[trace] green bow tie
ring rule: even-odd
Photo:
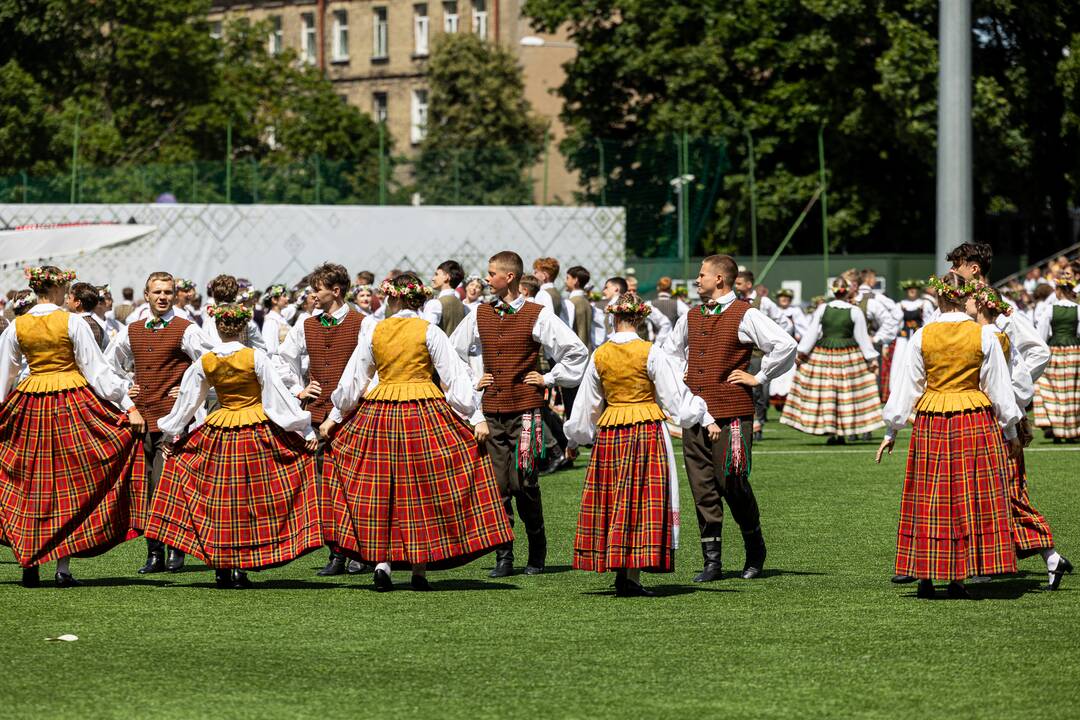
[[[146,325],[147,329],[154,330],[161,329],[167,327],[169,321],[159,318],[153,318],[148,321]]]
[[[334,327],[339,324],[339,320],[331,315],[325,313],[319,316],[321,325],[325,327]]]
[[[512,305],[503,301],[496,301],[493,305],[493,310],[501,316],[516,314],[516,311]]]

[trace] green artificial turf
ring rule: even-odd
[[[366,577],[315,578],[325,554],[307,556],[287,567],[255,575],[257,590],[213,590],[212,574],[196,563],[180,575],[135,575],[144,558],[143,541],[131,542],[100,558],[72,561],[84,588],[23,590],[9,550],[0,550],[0,717],[283,717],[588,718],[603,717],[947,717],[1074,717],[1080,705],[1073,691],[1080,676],[1080,577],[1067,577],[1058,593],[1041,592],[1046,568],[1038,558],[1024,560],[1019,575],[974,588],[984,599],[972,602],[915,600],[913,586],[890,585],[905,448],[880,467],[873,465],[875,442],[836,448],[773,423],[756,449],[753,477],[769,551],[765,578],[748,582],[732,576],[743,564],[741,540],[733,522],[725,527],[725,580],[702,586],[689,581],[701,565],[692,497],[683,482],[683,537],[675,574],[643,576],[663,597],[618,600],[610,593],[613,576],[571,571],[568,566],[585,466],[543,480],[550,551],[547,574],[488,581],[491,557],[451,572],[430,574],[437,593],[411,593],[401,572],[397,593],[377,594]],[[1027,456],[1034,503],[1049,517],[1062,550],[1080,562],[1080,446],[1055,446],[1039,440]],[[77,643],[45,642],[65,632],[79,636]]]

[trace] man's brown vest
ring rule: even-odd
[[[83,316],[83,318],[88,324],[96,342],[100,349],[104,350],[108,343],[105,337],[104,331],[94,318],[90,315]]]
[[[538,303],[526,302],[516,313],[501,315],[489,304],[478,305],[476,309],[478,330],[481,340],[485,372],[494,375],[495,383],[484,391],[483,410],[487,414],[520,413],[541,407],[544,402],[544,388],[525,384],[524,377],[531,371],[536,370],[541,346],[532,338],[533,329],[542,308]]]
[[[733,302],[727,310],[719,314],[704,315],[698,308],[687,314],[687,345],[688,349],[687,384],[692,392],[705,400],[710,414],[718,420],[754,415],[754,408],[751,388],[727,382],[727,378],[734,369],[746,369],[754,346],[742,343],[738,337],[739,324],[751,305],[746,302]]]
[[[169,390],[180,385],[184,374],[193,361],[182,348],[183,336],[190,322],[175,316],[167,326],[156,330],[149,330],[143,320],[128,326],[129,341],[135,365],[135,383],[139,385],[140,392],[133,402],[146,421],[151,432],[159,432],[157,421],[170,413],[174,404],[174,399],[168,397]]]
[[[466,314],[464,305],[455,293],[454,295],[445,295],[438,298],[442,308],[441,318],[438,325],[444,332],[447,336],[451,335],[457,327],[463,320]]]
[[[318,399],[306,401],[305,409],[311,412],[313,426],[321,424],[329,413],[333,406],[331,395],[338,384],[349,360],[357,345],[361,325],[363,317],[359,312],[349,311],[338,325],[330,327],[322,325],[318,315],[306,318],[304,326],[307,351],[309,359],[309,380],[318,382],[321,387],[321,393]]]
[[[572,328],[579,338],[587,348],[593,348],[592,320],[592,315],[593,309],[586,296],[582,295],[577,295],[570,298],[571,303],[575,309],[575,313]]]

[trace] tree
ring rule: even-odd
[[[524,94],[522,72],[513,55],[504,49],[483,41],[473,34],[446,34],[436,41],[429,65],[429,108],[426,132],[416,166],[416,184],[426,204],[526,204],[532,202],[532,188],[528,172],[543,152],[544,122],[533,116]]]
[[[756,157],[759,234],[762,250],[774,249],[818,184],[817,132],[824,126],[829,183],[829,230],[833,250],[929,250],[933,248],[938,1],[934,0],[718,0],[667,2],[656,0],[527,0],[526,10],[544,31],[566,25],[579,49],[561,89],[569,135],[562,148],[590,188],[585,198],[595,200],[597,187],[607,187],[608,201],[621,182],[647,183],[631,160],[637,145],[680,130],[715,140],[726,149],[731,166],[702,239],[703,250],[748,250],[747,130],[753,137]],[[1080,6],[1050,1],[975,0],[974,107],[977,233],[989,237],[999,230],[1002,212],[1022,222],[1031,236],[1032,251],[1062,244],[1070,235],[1067,204],[1078,196],[1067,180],[1078,175],[1077,128],[1069,125],[1064,89],[1076,75],[1075,62],[1060,51],[1075,40],[1068,29],[1080,26]],[[793,238],[794,249],[812,252],[820,248],[819,230],[810,222]],[[600,137],[624,152],[608,153],[605,177],[601,179],[594,139]],[[633,239],[635,252],[647,252],[657,239],[644,234]]]

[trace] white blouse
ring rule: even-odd
[[[484,421],[480,405],[481,394],[475,390],[469,368],[456,352],[445,334],[435,325],[429,323],[425,336],[425,343],[433,365],[442,383],[446,386],[445,395],[447,401],[455,411],[475,425]],[[356,408],[363,396],[377,384],[375,361],[373,355],[373,335],[377,323],[373,322],[362,327],[360,338],[354,351],[331,398],[334,406],[329,415],[334,422],[339,423]],[[416,318],[421,316],[412,310],[401,310],[392,317]]]
[[[315,438],[309,412],[302,409],[298,401],[285,387],[281,379],[273,369],[269,356],[257,347],[254,351],[254,369],[261,388],[261,400],[264,412],[271,421],[288,432],[296,432],[308,440]],[[167,443],[183,432],[203,405],[211,387],[200,359],[187,369],[181,382],[179,394],[170,413],[158,421],[158,427],[164,434],[164,439]],[[240,342],[229,342],[216,345],[211,352],[219,357],[228,357],[245,348]]]
[[[687,428],[699,425],[706,426],[714,422],[703,399],[693,394],[683,381],[675,359],[666,354],[657,344],[653,344],[648,355],[647,373],[655,388],[657,401],[661,408],[682,427]],[[606,405],[605,392],[592,356],[578,389],[571,415],[563,428],[571,446],[586,445],[592,442],[597,429],[597,423]],[[607,339],[609,343],[622,344],[639,339],[635,332],[616,332]]]
[[[1024,417],[1017,404],[1007,362],[997,336],[997,328],[991,324],[982,327],[981,342],[983,357],[980,373],[980,387],[990,400],[994,414],[1008,439],[1016,437],[1016,424]],[[926,374],[922,350],[923,327],[912,336],[903,361],[899,385],[892,391],[883,411],[886,427],[886,439],[894,439],[898,431],[906,426],[916,404],[926,390]],[[952,323],[975,322],[963,312],[940,313],[935,323]]]
[[[1044,371],[1050,359],[1051,355],[1048,345],[1040,336],[1032,322],[1018,311],[1014,309],[1012,314],[1008,316],[1001,314],[997,317],[996,324],[998,329],[1006,333],[1012,349],[1020,355],[1033,382],[1037,381]]]
[[[68,335],[72,342],[76,365],[91,387],[99,397],[118,405],[125,411],[134,406],[127,393],[131,383],[112,369],[108,363],[88,324],[78,315],[68,314]],[[24,358],[16,332],[16,322],[12,321],[0,337],[0,401],[6,398],[18,379]],[[48,315],[61,309],[52,303],[39,303],[29,310],[28,314],[39,317]]]
[[[1039,335],[1043,341],[1048,341],[1052,333],[1053,306],[1069,307],[1078,308],[1077,302],[1061,298],[1057,298],[1053,303],[1045,306],[1047,309],[1038,315],[1037,329]],[[1080,313],[1078,311],[1077,334],[1080,335]]]
[[[817,342],[822,336],[822,330],[821,321],[827,307],[849,310],[850,316],[854,325],[853,336],[866,360],[870,361],[875,359],[880,355],[874,347],[867,328],[866,318],[859,308],[843,300],[835,299],[819,306],[810,318],[806,333],[802,336],[798,349],[801,354],[808,355],[813,350]]]
[[[284,328],[286,336],[290,328],[289,324],[283,315],[278,310],[271,310],[265,314],[263,320],[262,337],[266,346],[266,352],[270,355],[275,355],[284,339],[281,332]]]

